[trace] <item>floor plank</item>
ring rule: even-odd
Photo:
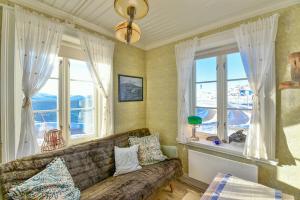
[[[153,200],[200,200],[200,198],[203,193],[203,192],[193,187],[179,181],[175,181],[174,184],[174,190],[172,194],[169,186],[167,186],[160,191],[159,193],[154,196]]]

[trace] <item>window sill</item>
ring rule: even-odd
[[[245,157],[243,154],[244,143],[237,143],[233,142],[229,144],[230,143],[221,143],[220,145],[216,145],[211,141],[206,140],[207,135],[205,135],[199,134],[199,141],[190,141],[186,144],[189,146],[197,147],[214,151],[231,155],[240,157],[245,158]]]
[[[250,159],[243,155],[244,143],[239,143],[233,142],[229,144],[230,143],[221,143],[220,145],[216,145],[211,141],[206,140],[207,134],[197,134],[198,137],[199,135],[199,141],[190,141],[186,143],[187,146],[204,149],[217,152],[220,153],[238,157],[249,160],[256,163],[266,164],[275,166],[278,165],[278,160],[264,160],[254,159]]]
[[[70,136],[69,140],[69,144],[72,145],[78,144],[84,142],[86,142],[92,140],[97,139],[97,138],[96,134],[78,134],[80,135],[77,135],[73,136],[75,135]]]

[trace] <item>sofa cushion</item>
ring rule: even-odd
[[[116,176],[127,173],[132,172],[138,170],[142,168],[139,164],[138,157],[138,153],[137,155],[138,149],[138,145],[134,145],[134,146],[122,148],[115,146],[115,152],[114,150],[115,156],[115,166],[116,170],[114,174],[114,176]]]
[[[175,177],[178,177],[182,175],[182,168],[181,163],[179,159],[169,159],[156,164],[148,165],[144,167],[140,170],[126,174],[118,176],[110,177],[99,183],[81,192],[81,200],[119,200],[123,199],[130,200],[139,200],[146,199],[156,192],[158,188],[159,188]]]
[[[71,176],[66,167],[63,160],[61,158],[57,158],[49,164],[46,169],[22,183],[22,184],[11,189],[10,190],[8,196],[12,199],[24,199],[25,195],[27,199],[41,199],[45,200],[56,199],[73,200],[80,199],[80,191],[74,187],[74,183]]]
[[[139,137],[130,137],[129,139],[129,143],[131,146],[134,145],[139,145],[139,153],[138,151],[139,159],[141,165],[147,165],[157,163],[166,159],[167,157],[163,155],[161,150],[160,148],[160,144],[159,139],[157,135],[149,135],[151,136]]]

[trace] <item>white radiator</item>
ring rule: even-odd
[[[189,173],[189,177],[200,181],[209,184],[217,174],[218,172],[225,173],[229,173],[237,177],[251,181],[257,182],[258,169],[256,165],[248,164],[243,163],[219,157],[204,153],[198,152],[199,151],[188,150]]]

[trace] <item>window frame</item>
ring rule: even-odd
[[[71,131],[70,129],[71,119],[70,87],[70,83],[72,79],[70,79],[70,59],[78,60],[86,62],[86,61],[81,55],[79,51],[81,51],[80,47],[76,48],[72,47],[68,47],[68,49],[71,48],[77,53],[71,55],[71,56],[67,55],[63,52],[58,55],[59,68],[58,73],[58,77],[50,78],[51,79],[58,80],[58,106],[56,110],[33,110],[33,113],[50,112],[58,112],[58,128],[62,130],[63,137],[65,137],[66,145],[70,145],[79,143],[87,141],[98,138],[100,136],[101,124],[101,115],[96,113],[101,113],[100,108],[100,101],[101,95],[98,90],[96,84],[94,80],[89,81],[73,79],[76,81],[80,81],[92,83],[94,84],[94,98],[93,103],[95,104],[91,107],[85,108],[80,108],[80,110],[91,109],[93,110],[94,123],[94,133],[90,134],[82,134],[75,136],[77,137],[72,137]]]
[[[229,81],[248,80],[247,78],[233,79],[227,79],[227,55],[233,53],[239,52],[237,44],[235,43],[232,44],[226,45],[210,49],[200,51],[196,52],[194,60],[192,77],[191,86],[191,106],[190,111],[194,116],[196,113],[196,108],[199,108],[199,106],[196,106],[196,85],[200,83],[204,83],[215,82],[217,83],[217,108],[211,108],[217,110],[217,133],[213,134],[202,132],[197,132],[197,134],[208,136],[218,136],[222,137],[219,139],[229,141],[229,137],[227,131],[227,110],[245,110],[250,111],[253,109],[232,109],[227,106],[227,85]],[[216,71],[217,81],[196,81],[196,61],[200,59],[210,58],[211,57],[216,57],[217,61],[216,62]],[[209,108],[211,107],[202,107],[205,108]]]
[[[61,91],[60,92],[62,96],[61,100],[62,110],[62,115],[61,119],[63,120],[63,126],[62,124],[63,129],[62,132],[66,139],[67,139],[68,145],[73,144],[75,144],[87,141],[94,139],[98,137],[100,132],[100,117],[102,117],[98,115],[100,106],[99,105],[99,93],[96,85],[93,80],[89,82],[93,82],[95,87],[94,90],[95,97],[94,98],[94,107],[93,105],[94,113],[94,123],[95,121],[94,129],[95,133],[93,134],[84,134],[73,137],[72,136],[70,128],[71,120],[71,113],[70,115],[71,110],[70,95],[70,83],[72,79],[70,77],[70,59],[73,59],[87,62],[86,61],[79,57],[78,58],[74,57],[62,57],[62,66],[59,68],[63,71],[60,73],[64,74],[64,75],[62,79],[62,84],[60,89]],[[85,108],[80,109],[84,111]]]

